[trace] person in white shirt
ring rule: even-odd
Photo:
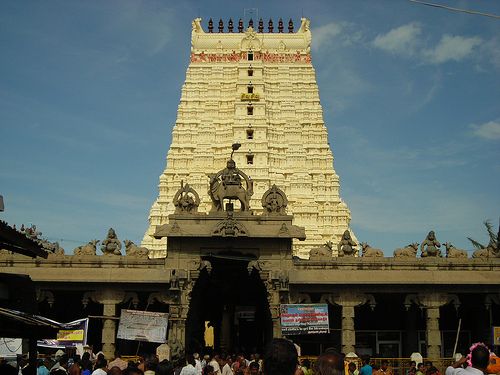
[[[202,375],[203,367],[201,362],[199,358],[199,354],[198,353],[194,353],[193,356],[195,360],[195,368],[197,371],[197,375]]]
[[[183,367],[180,373],[180,375],[198,375],[198,373],[195,367],[196,362],[192,354],[188,354],[187,353],[186,358],[187,365]]]
[[[227,356],[222,356],[220,360],[220,366],[222,366],[222,371],[221,375],[233,375],[233,372],[230,365],[229,365]]]
[[[92,375],[106,375],[107,373],[107,360],[103,358],[99,358],[96,363],[95,368],[95,369],[92,373]]]
[[[463,357],[452,365],[446,369],[445,375],[482,375],[486,373],[486,369],[489,365],[490,355],[489,349],[483,344],[476,344],[473,348],[471,352],[471,366],[464,368],[461,366],[467,361],[467,357]]]
[[[218,361],[219,357],[218,355],[214,355],[214,356],[210,362],[209,361],[209,365],[213,367],[215,375],[221,375],[221,372],[220,367]]]

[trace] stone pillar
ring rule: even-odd
[[[172,275],[171,278],[171,285],[169,293],[172,297],[172,302],[176,302],[169,305],[169,318],[170,324],[168,338],[168,343],[171,347],[171,354],[172,358],[183,356],[186,348],[186,322],[191,299],[191,294],[195,281],[186,275],[182,274],[178,279],[178,285],[172,281]]]
[[[355,326],[354,324],[355,310],[354,306],[350,305],[342,305],[342,319],[341,334],[342,352],[344,353],[355,352],[355,342],[356,344],[355,335]]]
[[[439,319],[440,315],[439,306],[431,306],[426,309],[426,326],[427,348],[427,357],[433,359],[437,359],[441,357],[441,335],[439,327]]]
[[[266,272],[261,272],[261,277],[266,287],[267,295],[272,323],[273,338],[282,338],[280,315],[280,304],[289,303],[288,275],[283,271],[270,270]]]
[[[372,295],[353,291],[345,291],[338,294],[326,294],[321,297],[320,301],[340,305],[342,308],[342,321],[341,332],[342,352],[344,353],[355,352],[355,347],[356,343],[355,336],[355,326],[354,322],[355,314],[355,307],[369,303],[370,307],[374,308],[376,303],[374,298]]]
[[[272,304],[274,305],[270,305],[270,309],[272,321],[273,334],[273,338],[281,338],[282,336],[281,328],[280,313],[280,309],[279,304]]]
[[[137,293],[126,293],[122,290],[110,289],[106,289],[85,293],[82,301],[85,307],[90,299],[103,305],[103,314],[102,345],[102,351],[107,359],[114,357],[116,337],[116,305],[132,299],[134,304],[136,305],[138,301]]]
[[[184,352],[186,343],[185,336],[185,327],[187,315],[187,309],[180,304],[173,304],[169,306],[169,324],[168,343],[172,348],[176,347],[178,351],[174,350],[171,353],[172,357],[175,357],[181,355],[181,352]]]
[[[441,333],[439,327],[440,307],[448,304],[453,303],[456,309],[461,305],[457,296],[453,294],[434,292],[428,292],[430,293],[412,294],[406,296],[405,305],[407,308],[411,303],[415,303],[426,311],[426,327],[427,349],[427,359],[436,360],[441,357]]]
[[[113,319],[116,315],[116,304],[121,301],[115,300],[108,300],[107,303],[103,303],[103,316],[108,318],[104,318],[103,326],[102,331],[102,350],[104,354],[107,359],[113,358],[114,353],[116,348],[115,344],[116,330],[116,321]]]

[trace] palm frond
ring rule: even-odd
[[[487,247],[485,246],[480,243],[469,237],[466,238],[472,243],[472,245],[477,249],[483,249]]]
[[[493,226],[489,220],[486,220],[484,223],[487,229],[489,237],[490,237],[490,242],[496,244],[497,240],[497,236],[494,232]]]

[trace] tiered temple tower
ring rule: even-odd
[[[350,223],[350,211],[339,195],[339,179],[333,168],[333,155],[329,145],[315,74],[310,55],[311,37],[308,20],[303,18],[299,29],[294,32],[292,20],[284,27],[281,19],[275,28],[271,20],[265,30],[262,20],[254,30],[252,20],[244,30],[242,20],[234,28],[231,20],[226,32],[221,20],[215,33],[210,19],[208,32],[204,31],[199,18],[192,22],[191,58],[181,96],[166,167],[160,178],[159,194],[150,211],[150,225],[141,244],[151,249],[151,257],[163,257],[167,254],[165,240],[155,240],[152,236],[157,226],[168,223],[168,215],[174,212],[173,198],[182,180],[196,190],[201,198],[200,211],[210,211],[211,201],[207,193],[209,182],[208,173],[214,173],[225,166],[233,142],[239,142],[243,147],[233,155],[237,165],[253,179],[255,193],[250,206],[257,214],[262,211],[260,197],[273,183],[284,190],[288,198],[288,213],[294,215],[294,224],[306,227],[306,241],[294,243],[294,255],[306,258],[310,249],[331,240],[335,246]]]

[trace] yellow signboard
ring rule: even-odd
[[[500,346],[500,327],[493,327],[493,344],[497,346]]]
[[[259,94],[255,93],[242,93],[241,96],[241,100],[244,101],[259,101],[260,99],[260,98]]]
[[[59,330],[57,336],[57,340],[60,341],[84,341],[84,330],[82,329],[79,329],[75,330]]]

